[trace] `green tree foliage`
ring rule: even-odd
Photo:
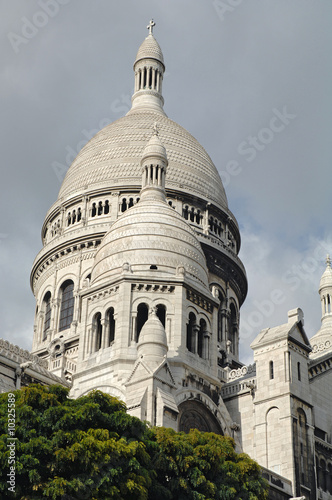
[[[127,414],[125,405],[116,398],[96,390],[75,400],[68,398],[68,390],[60,386],[47,387],[32,385],[15,392],[16,427],[15,438],[15,493],[8,491],[8,460],[10,456],[8,428],[8,394],[0,394],[0,498],[68,500],[72,499],[89,500],[122,500],[137,499],[180,500],[237,499],[262,500],[267,498],[265,481],[261,478],[259,466],[246,455],[234,453],[234,440],[210,433],[204,433],[194,430],[187,434],[174,432],[170,429],[149,427],[138,419]]]
[[[160,452],[154,466],[158,472],[158,479],[172,494],[171,498],[182,500],[192,499],[197,500],[217,499],[228,500],[262,500],[267,498],[267,486],[265,481],[261,476],[259,465],[245,454],[237,454],[234,449],[234,439],[210,433],[201,432],[196,429],[192,430],[187,434],[160,427],[154,429]]]

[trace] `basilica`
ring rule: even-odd
[[[33,263],[31,285],[36,301],[33,347],[29,356],[4,341],[0,341],[0,355],[13,365],[12,375],[1,375],[5,390],[17,385],[17,374],[47,383],[62,383],[71,388],[71,396],[76,398],[96,388],[124,400],[130,414],[156,425],[186,432],[191,428],[233,436],[238,451],[245,451],[262,466],[263,473],[270,483],[270,499],[332,499],[332,267],[328,257],[319,287],[322,315],[322,327],[310,340],[305,332],[303,312],[298,308],[285,313],[285,324],[259,331],[252,345],[254,363],[247,367],[239,360],[240,310],[248,292],[245,268],[238,256],[241,243],[238,222],[228,206],[226,194],[216,167],[205,150],[190,133],[166,116],[162,89],[165,66],[163,54],[153,32],[154,24],[151,20],[148,34],[138,50],[134,64],[134,91],[130,112],[99,131],[81,150],[67,172],[57,199],[47,212],[42,229],[42,248]]]

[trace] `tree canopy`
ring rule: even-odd
[[[127,413],[125,404],[116,398],[96,390],[75,400],[68,397],[68,389],[58,386],[49,387],[33,385],[14,392],[15,410],[15,464],[10,466],[12,437],[9,433],[8,418],[9,399],[7,394],[0,394],[0,498],[67,500],[71,499],[90,500],[147,500],[151,499],[198,500],[223,499],[262,500],[267,498],[267,487],[258,465],[245,454],[236,454],[232,438],[192,430],[187,434],[160,427],[154,428]],[[8,474],[14,465],[15,488],[9,491]],[[10,419],[14,416],[11,411]]]

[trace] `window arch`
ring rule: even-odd
[[[73,293],[74,289],[74,284],[72,280],[67,280],[62,284],[61,289],[61,299],[60,314],[59,327],[59,331],[65,330],[69,328],[71,324],[73,319],[74,305],[74,297]]]
[[[327,490],[331,495],[332,491],[332,463],[329,463],[327,469]]]
[[[44,319],[43,328],[43,340],[46,340],[47,336],[47,333],[50,327],[51,317],[51,293],[47,292],[44,297],[43,302]]]
[[[158,304],[156,314],[159,319],[165,328],[166,322],[166,306],[163,304]]]
[[[238,322],[237,313],[235,305],[232,302],[230,306],[230,311],[228,325],[228,340],[231,341],[231,351],[233,354],[237,354],[237,346],[238,326]]]
[[[143,326],[147,320],[148,318],[148,314],[149,308],[147,304],[146,303],[142,303],[138,305],[137,310],[136,332],[136,340],[138,343],[140,333]]]
[[[320,488],[324,491],[327,491],[327,476],[326,463],[324,459],[322,459],[319,461],[318,474],[318,484]]]
[[[205,348],[204,350],[205,335],[207,330],[206,325],[206,321],[203,319],[201,319],[200,322],[199,326],[200,326],[198,333],[198,337],[197,352],[200,357],[205,358]]]
[[[274,379],[274,365],[273,361],[270,361],[269,364],[269,377],[270,379]]]
[[[100,314],[99,312],[95,314],[93,321],[93,327],[95,335],[95,351],[97,351],[101,349],[102,345],[102,329],[101,316],[101,312]]]
[[[195,314],[191,312],[189,315],[189,321],[187,324],[187,333],[186,346],[189,351],[195,353],[196,351],[196,318]]]
[[[218,312],[218,342],[221,342],[225,340],[225,325],[227,310],[226,311],[225,297],[223,293],[222,293],[220,289],[218,289],[218,297],[220,301],[220,304]]]
[[[296,458],[295,465],[295,471],[298,483],[308,487],[310,485],[311,481],[312,468],[309,463],[310,459],[309,446],[308,442],[307,421],[306,414],[302,408],[297,408],[297,418],[293,418],[293,431],[295,439],[295,454]]]
[[[112,307],[106,312],[107,321],[108,327],[107,325],[108,330],[107,335],[107,347],[111,345],[114,341],[115,337],[115,327],[114,308]]]

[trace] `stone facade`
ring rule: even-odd
[[[42,230],[43,248],[36,257],[31,274],[31,284],[37,303],[32,352],[34,368],[26,367],[24,372],[46,383],[61,381],[71,384],[71,395],[76,398],[96,388],[125,400],[129,413],[152,423],[187,432],[191,427],[234,436],[238,452],[243,450],[260,463],[271,485],[270,497],[278,500],[298,496],[308,499],[332,499],[331,415],[332,357],[332,273],[329,259],[319,289],[322,305],[322,329],[309,341],[304,329],[302,310],[290,310],[286,324],[261,331],[252,344],[255,364],[245,367],[239,359],[239,312],[247,292],[246,272],[239,258],[240,236],[237,221],[229,209],[225,192],[217,170],[205,150],[187,131],[167,117],[163,108],[162,84],[165,66],[162,52],[149,24],[149,34],[140,47],[134,64],[135,86],[131,109],[126,116],[105,127],[84,147],[68,170],[57,199],[48,212]],[[18,386],[17,377],[6,374],[5,391]],[[23,358],[17,357],[15,368],[22,365]]]

